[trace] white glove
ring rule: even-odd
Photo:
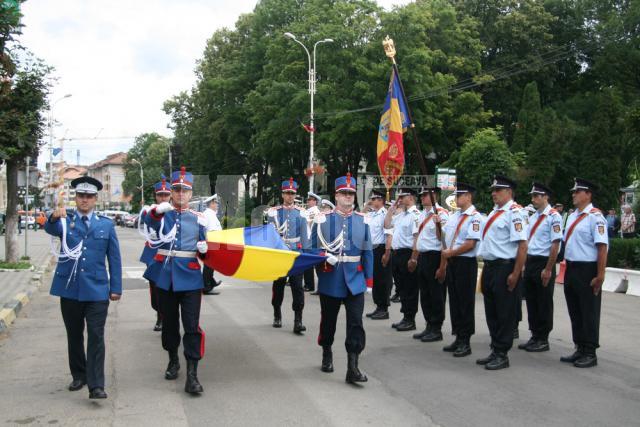
[[[338,262],[338,258],[335,256],[330,254],[330,255],[327,256],[326,262],[333,266],[334,265]]]
[[[148,205],[144,205],[141,210],[142,210],[142,214],[145,214],[152,208]]]
[[[277,209],[273,208],[269,208],[267,212],[268,217],[270,217],[272,218],[277,216]]]
[[[163,214],[170,211],[174,209],[174,207],[168,202],[163,202],[156,206],[155,211],[158,214]]]
[[[204,254],[207,252],[208,248],[207,242],[205,241],[198,241],[196,245],[198,252],[202,253],[200,254]]]

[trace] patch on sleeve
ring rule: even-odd
[[[480,224],[477,222],[476,222],[472,224],[473,228],[474,233],[475,232],[479,232],[480,230]]]
[[[605,229],[604,225],[598,225],[598,231],[600,235],[604,235],[605,231]]]
[[[561,228],[559,224],[555,224],[553,227],[554,234],[555,233],[559,233],[561,232]]]
[[[523,229],[522,223],[520,222],[515,222],[514,225],[516,232],[521,232]]]

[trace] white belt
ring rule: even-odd
[[[339,262],[360,262],[361,258],[361,256],[349,256],[343,255],[337,257]]]
[[[300,242],[300,237],[296,237],[294,238],[284,238],[284,242],[287,243],[295,243]]]
[[[158,254],[171,257],[182,258],[192,258],[196,257],[196,251],[186,251],[174,250],[158,249]]]

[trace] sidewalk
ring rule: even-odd
[[[45,267],[50,259],[50,236],[42,230],[34,231],[29,229],[27,255],[31,257],[30,263],[34,266],[34,270],[14,271],[0,271],[0,333],[4,332],[24,305],[28,303],[31,294],[40,285]],[[24,233],[18,236],[19,256],[23,256],[25,246]],[[5,235],[0,237],[0,259],[5,260]]]

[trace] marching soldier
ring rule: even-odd
[[[203,393],[203,388],[197,377],[198,362],[204,355],[205,335],[199,324],[203,282],[198,257],[203,258],[207,251],[206,234],[206,218],[200,213],[189,209],[189,201],[192,195],[193,175],[182,167],[180,171],[174,171],[171,176],[171,203],[163,202],[152,208],[145,217],[145,223],[154,230],[159,236],[164,235],[165,239],[154,258],[155,264],[145,272],[145,277],[155,282],[159,296],[161,311],[163,315],[162,346],[169,354],[169,363],[165,372],[165,379],[172,380],[177,378],[180,367],[178,353],[180,342],[180,317],[182,317],[184,354],[187,364],[187,376],[185,384],[185,391],[192,394]]]
[[[208,206],[203,213],[207,221],[207,225],[206,227],[207,231],[218,231],[223,229],[217,215],[218,211],[218,198],[217,194],[214,194],[203,201]],[[211,295],[217,295],[220,293],[214,290],[214,288],[220,285],[222,281],[216,281],[214,274],[214,270],[205,264],[203,268],[204,294]]]
[[[523,285],[525,289],[529,328],[531,332],[531,337],[527,343],[521,344],[517,348],[532,352],[541,352],[549,350],[548,336],[553,326],[553,299],[555,279],[555,265],[562,237],[562,218],[558,212],[549,205],[549,198],[552,193],[550,189],[541,183],[534,182],[531,191],[531,201],[536,211],[529,219],[527,261],[525,265]]]
[[[318,339],[318,343],[323,349],[323,353],[321,371],[326,372],[333,372],[332,346],[336,328],[337,318],[341,305],[345,304],[346,314],[346,336],[345,345],[348,355],[346,382],[351,383],[367,382],[367,376],[359,370],[358,363],[359,355],[365,347],[365,333],[362,319],[367,285],[373,282],[373,257],[370,232],[364,215],[353,210],[357,181],[348,174],[335,180],[336,198],[336,210],[326,215],[320,213],[316,218],[312,233],[312,251],[322,253],[328,256],[327,261],[318,270],[318,286],[321,308],[321,321]]]
[[[484,365],[486,370],[496,370],[509,367],[508,351],[512,348],[520,300],[519,283],[527,252],[526,228],[521,207],[513,201],[513,193],[516,186],[515,181],[503,176],[496,176],[491,187],[493,201],[495,206],[483,227],[481,253],[484,263],[481,279],[486,318],[491,337],[491,347],[492,351],[488,357],[476,360],[478,364]]]
[[[270,208],[268,212],[268,221],[272,222],[290,250],[301,252],[308,247],[307,225],[301,208],[297,207],[294,203],[298,187],[298,183],[291,178],[281,183],[282,205]],[[282,324],[281,308],[284,297],[284,288],[288,278],[293,297],[292,308],[294,312],[294,333],[299,334],[307,330],[302,321],[302,316],[304,305],[304,292],[302,284],[303,274],[286,277],[282,277],[273,282],[272,289],[272,304],[274,311],[274,318],[272,326],[276,328],[281,328]]]
[[[310,235],[315,215],[321,211],[317,204],[322,202],[321,197],[310,191],[307,196],[307,204],[304,216],[307,222],[307,235]],[[318,295],[315,291],[315,273],[314,268],[310,268],[304,272],[304,291],[311,292],[312,295]]]
[[[418,285],[420,296],[420,304],[426,324],[425,329],[421,332],[413,335],[413,338],[426,342],[434,342],[442,340],[441,328],[445,317],[446,288],[444,283],[445,277],[445,268],[440,269],[441,265],[442,238],[440,229],[438,231],[437,222],[444,228],[449,216],[448,211],[440,206],[437,202],[434,209],[431,199],[433,194],[434,201],[438,199],[442,190],[438,187],[423,187],[419,194],[423,208],[419,221],[420,225],[414,243],[413,253],[409,261],[409,271],[417,270]]]
[[[57,266],[50,291],[51,295],[60,297],[61,310],[67,334],[69,365],[73,380],[67,388],[71,391],[77,391],[88,385],[90,399],[107,399],[105,389],[104,364],[105,354],[104,329],[108,312],[109,301],[118,301],[122,293],[122,273],[120,249],[113,221],[94,212],[98,193],[102,188],[102,184],[97,179],[85,176],[72,180],[71,185],[75,190],[76,211],[68,216],[65,207],[60,207],[54,210],[45,224],[45,229],[48,234],[60,238],[61,244],[60,261]],[[86,355],[84,344],[84,334],[85,324],[88,338]],[[105,258],[108,262],[109,270],[108,274],[105,264]]]
[[[459,210],[452,215],[448,221],[445,230],[445,234],[447,241],[447,249],[442,251],[441,268],[446,266],[446,280],[449,297],[449,303],[452,332],[455,338],[453,343],[443,348],[444,352],[452,352],[454,357],[463,357],[471,354],[470,338],[475,332],[475,298],[477,279],[477,256],[481,239],[482,217],[473,204],[473,200],[476,190],[473,186],[458,182],[455,194],[455,202]]]
[[[408,269],[413,250],[413,242],[418,233],[420,212],[415,205],[415,190],[407,188],[402,190],[398,195],[398,201],[389,209],[385,218],[385,229],[393,228],[392,249],[392,266],[396,288],[399,292],[401,301],[401,310],[404,319],[391,325],[398,331],[416,330],[415,317],[418,307],[418,292],[417,272]],[[394,217],[395,212],[399,205],[405,210]]]
[[[574,354],[560,358],[562,362],[571,363],[576,367],[585,368],[597,366],[596,350],[599,346],[599,332],[601,301],[601,288],[604,281],[608,246],[607,223],[601,212],[592,206],[592,194],[599,189],[597,185],[584,179],[576,178],[572,192],[572,199],[575,210],[568,218],[564,238],[566,267],[564,291],[572,327],[572,335],[576,348]]]
[[[155,283],[149,279],[150,296],[152,309],[157,312],[157,318],[153,330],[158,331],[162,331],[162,316],[159,304],[159,297]],[[155,200],[157,204],[169,201],[171,193],[170,189],[166,182],[166,179],[163,174],[162,180],[154,185]],[[158,237],[149,235],[139,260],[148,267],[153,264],[155,256],[158,248],[153,246],[151,237]],[[138,221],[144,224],[144,219],[148,210],[148,206],[142,210],[141,215]]]
[[[373,248],[373,256],[374,260],[372,297],[376,308],[373,312],[367,314],[366,316],[374,320],[389,318],[388,308],[390,304],[390,295],[392,284],[392,277],[390,260],[391,250],[391,241],[393,232],[384,228],[384,221],[387,211],[384,205],[384,194],[376,190],[372,190],[369,200],[370,211],[366,214],[369,226]]]

